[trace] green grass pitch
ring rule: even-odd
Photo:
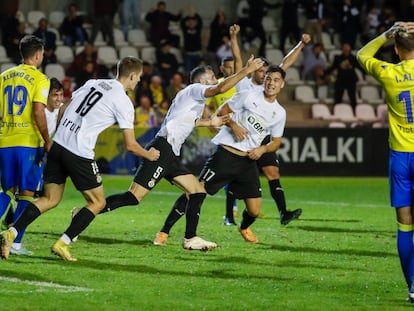
[[[152,246],[152,239],[161,226],[179,192],[177,188],[163,181],[138,206],[122,208],[113,212],[98,216],[73,245],[71,251],[77,262],[65,262],[50,253],[50,247],[69,224],[71,207],[84,205],[83,197],[68,183],[63,200],[59,207],[43,215],[28,228],[24,241],[25,246],[35,253],[29,257],[10,256],[9,260],[0,262],[0,302],[2,310],[202,310],[403,310],[412,307],[405,300],[406,290],[397,254],[395,236],[396,229],[394,210],[389,207],[388,183],[386,178],[367,178],[283,177],[282,181],[289,209],[303,208],[301,219],[281,227],[275,204],[271,199],[266,181],[262,179],[264,218],[258,219],[251,228],[261,241],[254,246],[244,242],[236,228],[223,226],[224,204],[224,191],[207,198],[202,208],[198,233],[201,237],[217,242],[219,247],[211,252],[185,251],[182,247],[184,218],[173,229],[166,247]],[[126,191],[133,177],[121,177],[103,176],[106,195]],[[243,210],[243,202],[238,201],[239,210]]]

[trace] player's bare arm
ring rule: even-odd
[[[196,123],[196,127],[219,127],[227,123],[229,119],[229,115],[218,116],[215,114],[214,114],[210,117],[212,118],[204,119],[199,119]]]
[[[137,156],[147,159],[150,161],[157,161],[160,155],[160,151],[154,148],[149,148],[151,149],[147,150],[144,148],[138,143],[137,142],[135,138],[135,134],[133,129],[123,129],[123,136],[126,149]]]
[[[236,24],[235,24],[231,26],[229,32],[230,36],[231,46],[234,62],[234,70],[235,72],[239,71],[242,67],[243,66],[240,49],[238,42],[238,34],[240,31],[240,26]]]
[[[298,57],[302,50],[304,46],[310,42],[312,37],[308,34],[303,34],[301,39],[288,53],[283,59],[280,65],[281,68],[286,71],[288,68],[292,66]]]
[[[216,95],[227,91],[233,87],[242,79],[251,73],[255,71],[263,66],[263,61],[259,58],[255,58],[252,54],[247,63],[241,70],[234,74],[228,77],[219,83],[205,90],[204,96],[211,97]]]

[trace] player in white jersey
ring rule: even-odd
[[[221,146],[216,153],[209,160],[200,175],[200,179],[206,182],[205,186],[208,194],[214,194],[226,180],[233,184],[226,193],[238,198],[244,198],[248,209],[243,212],[243,220],[239,230],[247,242],[258,243],[257,239],[248,227],[252,224],[257,214],[258,206],[256,200],[250,200],[249,196],[255,197],[259,193],[254,189],[261,189],[257,174],[256,184],[252,182],[256,177],[256,171],[251,166],[243,168],[243,161],[251,165],[251,159],[255,158],[255,153],[246,153],[250,145],[251,149],[258,139],[262,139],[260,150],[264,148],[271,150],[257,157],[255,162],[258,166],[267,169],[266,177],[275,177],[275,170],[278,175],[278,164],[275,151],[278,147],[272,152],[275,132],[266,132],[260,123],[255,122],[255,116],[246,111],[233,113],[231,123],[232,131],[223,128],[212,141]],[[263,73],[261,68],[253,73],[251,79],[244,78],[236,87],[243,90],[242,93],[234,95],[230,102],[239,100],[248,106],[250,103],[250,109],[256,113],[271,117],[276,111],[268,111],[268,105],[274,109],[280,106],[276,98],[284,84],[285,70],[293,64],[304,45],[311,40],[310,35],[304,34],[301,41],[285,56],[280,66],[267,67],[266,72]],[[158,232],[153,242],[156,245],[165,246],[171,228],[184,214],[187,201],[186,195],[182,195],[177,199],[160,232]],[[291,212],[286,209],[282,188],[276,188],[283,200],[276,200],[272,187],[276,182],[280,185],[278,179],[269,179],[272,195],[281,211],[281,222],[296,219],[301,213],[300,209]],[[227,208],[225,220],[233,213],[233,201],[227,200]],[[258,109],[258,102],[262,100],[264,95],[266,105]],[[243,181],[232,181],[231,177],[240,176]],[[251,125],[257,131],[252,134],[248,129]],[[233,25],[233,34],[237,33],[238,25]],[[240,128],[235,120],[245,125]],[[248,157],[241,158],[237,155],[248,155]],[[267,100],[275,104],[270,106]],[[229,151],[235,153],[235,155],[229,155]],[[241,83],[245,83],[243,87],[239,87]],[[233,54],[238,57],[240,52]],[[237,42],[231,45],[237,47]],[[259,165],[263,160],[264,166]],[[227,112],[231,112],[227,105]],[[257,150],[257,147],[249,150]],[[238,168],[236,163],[241,164]],[[245,101],[251,100],[251,103]],[[245,119],[246,115],[250,117]]]
[[[191,84],[177,93],[163,123],[155,138],[148,144],[147,148],[154,147],[161,151],[161,155],[157,162],[151,162],[144,160],[138,169],[128,191],[124,193],[113,195],[106,198],[107,204],[102,212],[114,210],[122,206],[137,205],[156,185],[161,179],[165,178],[185,191],[188,196],[188,203],[186,207],[186,228],[183,247],[189,250],[208,250],[217,247],[216,243],[204,240],[196,235],[197,228],[201,206],[206,196],[205,189],[196,178],[181,162],[179,157],[182,144],[196,126],[221,126],[228,120],[228,116],[218,117],[214,116],[210,119],[201,119],[207,98],[226,92],[244,77],[262,66],[262,60],[251,57],[246,66],[236,73],[218,83],[213,71],[209,66],[200,66],[193,69],[190,76]]]
[[[276,96],[284,85],[285,71],[277,66],[270,66],[267,72],[264,86],[264,90],[247,90],[237,93],[225,104],[219,108],[218,115],[232,114],[229,125],[221,128],[219,132],[212,140],[218,146],[216,150],[206,163],[199,176],[200,181],[204,184],[207,194],[214,195],[227,183],[229,191],[233,193],[236,198],[245,200],[246,208],[243,213],[243,218],[239,229],[244,239],[251,243],[257,243],[258,239],[249,228],[259,214],[261,205],[261,192],[259,176],[256,162],[263,154],[275,152],[280,146],[286,120],[286,113],[284,108],[277,103]],[[183,213],[182,205],[186,202],[186,196],[182,195],[175,203],[162,228],[153,242],[157,245],[165,245],[170,229]],[[273,138],[267,145],[260,145],[263,140],[268,134]],[[241,130],[246,131],[242,140],[233,134]],[[157,237],[164,237],[163,241]]]
[[[140,79],[142,72],[142,61],[133,57],[125,57],[117,63],[117,79],[109,79],[89,80],[80,88],[72,94],[71,100],[62,107],[63,114],[54,137],[54,142],[48,155],[47,162],[44,172],[44,195],[27,206],[23,213],[17,220],[14,226],[1,234],[1,241],[2,257],[7,260],[11,244],[19,231],[25,228],[43,213],[57,206],[62,198],[67,177],[71,178],[77,190],[81,192],[88,203],[74,217],[70,225],[61,237],[52,247],[52,252],[68,261],[75,261],[69,251],[69,245],[74,237],[84,230],[105,205],[105,199],[101,176],[97,165],[94,159],[94,149],[98,135],[107,128],[117,123],[122,130],[125,143],[127,150],[149,161],[156,161],[159,157],[159,151],[154,148],[146,150],[137,143],[134,132],[134,107],[126,92],[135,88]]]
[[[280,182],[279,161],[276,153],[266,153],[257,161],[257,165],[267,179],[271,195],[275,202],[279,212],[281,225],[287,225],[291,221],[300,217],[303,209],[296,209],[291,211],[287,210],[283,188]],[[249,79],[246,78],[239,82],[236,87],[238,91],[241,90],[252,89],[263,90],[263,85],[265,76],[269,63],[265,60],[265,66],[254,72]],[[311,37],[305,33],[299,42],[283,59],[280,66],[285,72],[293,64],[304,46],[311,41]],[[240,67],[242,63],[238,44],[237,35],[240,29],[237,25],[234,25],[230,32],[231,36],[235,70]],[[226,214],[224,221],[224,225],[236,225],[233,216],[233,208],[236,199],[232,193],[227,191],[226,208]],[[270,141],[270,135],[263,140],[262,144],[268,144]]]

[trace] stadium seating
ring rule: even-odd
[[[295,87],[294,95],[295,99],[300,101],[304,103],[310,104],[319,103],[319,99],[315,97],[315,93],[313,88],[311,86],[307,85],[299,85]]]
[[[329,108],[326,104],[322,103],[316,103],[312,105],[311,113],[312,111],[312,118],[315,119],[329,120],[333,120],[338,119],[334,116],[333,116]]]
[[[29,25],[35,29],[38,27],[39,20],[42,18],[46,18],[46,14],[42,11],[36,10],[32,10],[27,13],[27,21]]]
[[[0,67],[0,72],[2,72],[16,66],[16,64],[14,63],[2,63]]]
[[[121,46],[119,50],[119,58],[121,59],[128,56],[132,56],[138,58],[139,58],[138,52],[136,48],[131,46]]]
[[[355,116],[351,105],[346,103],[339,103],[334,105],[333,110],[333,115],[336,119],[346,123],[355,122],[359,120],[355,117]]]
[[[370,104],[379,104],[384,103],[384,99],[381,98],[379,88],[373,85],[362,85],[360,89],[360,97],[363,102]]]
[[[155,47],[151,46],[147,46],[149,47],[143,47],[141,50],[141,57],[143,61],[146,61],[152,64],[155,64],[156,62],[156,51]]]
[[[114,65],[118,62],[118,58],[117,53],[114,47],[110,46],[99,46],[97,50],[97,56],[98,62],[105,65],[109,67]]]
[[[377,121],[378,119],[376,115],[375,111],[372,105],[370,104],[358,104],[355,109],[355,114],[356,118],[360,121],[369,123]]]
[[[69,46],[61,45],[62,46],[57,46],[57,48],[55,52],[58,62],[63,64],[68,65],[73,62],[74,58],[73,50]]]
[[[48,16],[48,21],[50,26],[55,28],[59,28],[59,27],[62,23],[66,15],[66,13],[62,11],[54,10],[56,11],[50,11],[49,15]]]
[[[65,78],[65,71],[64,67],[60,64],[56,64],[50,63],[52,64],[47,64],[45,68],[45,72],[44,73],[50,78],[54,77],[61,81]]]

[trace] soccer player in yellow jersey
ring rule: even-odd
[[[401,265],[408,288],[409,294],[408,299],[414,304],[414,247],[413,243],[414,223],[414,183],[413,179],[414,165],[414,23],[396,22],[392,27],[368,43],[360,49],[357,55],[358,60],[368,74],[373,76],[381,84],[385,91],[388,106],[389,128],[389,177],[391,206],[396,209],[397,228],[397,247]],[[401,61],[397,64],[389,63],[375,58],[374,56],[379,49],[390,40],[395,40],[395,50]]]
[[[0,194],[0,217],[4,214],[16,191],[19,190],[19,198],[15,215],[15,220],[22,213],[25,208],[32,200],[40,180],[42,172],[41,167],[45,151],[49,150],[51,143],[48,132],[46,119],[44,110],[47,103],[50,83],[47,77],[37,69],[42,63],[44,50],[43,41],[35,36],[27,35],[21,39],[19,47],[23,63],[4,72],[0,75],[0,112],[2,116],[0,131],[0,164],[2,192]],[[21,241],[24,229],[15,240],[11,253],[22,254],[30,254],[21,248]]]

